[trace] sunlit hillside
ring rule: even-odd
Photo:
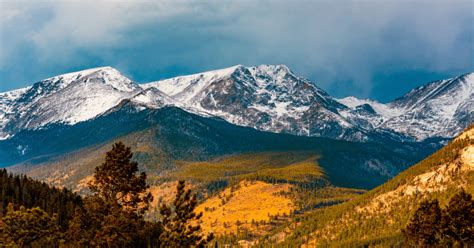
[[[405,171],[398,176],[377,188],[349,202],[309,213],[303,217],[297,228],[292,228],[289,224],[288,239],[279,245],[285,246],[289,244],[299,244],[310,247],[317,246],[326,246],[345,247],[374,245],[389,246],[402,243],[401,231],[406,225],[412,214],[422,200],[427,199],[438,199],[442,206],[446,205],[448,200],[463,188],[470,194],[474,194],[474,129],[472,127],[436,153]],[[276,238],[268,243],[276,242]]]
[[[324,171],[317,163],[318,156],[312,152],[268,152],[226,156],[203,162],[193,162],[179,161],[177,169],[169,172],[166,177],[160,179],[164,182],[151,188],[155,198],[154,207],[148,216],[153,219],[157,214],[159,204],[164,200],[171,200],[174,193],[174,187],[176,180],[185,179],[190,183],[190,187],[201,196],[201,202],[195,213],[203,212],[202,225],[204,229],[215,233],[221,244],[256,244],[260,237],[270,234],[287,223],[299,218],[304,213],[313,209],[319,208],[341,203],[351,199],[364,192],[363,190],[350,189],[335,187],[327,178]]]
[[[251,233],[264,232],[266,224],[275,216],[285,216],[290,214],[295,208],[293,201],[288,197],[283,194],[290,191],[291,185],[287,184],[271,184],[258,181],[251,182],[249,181],[241,181],[240,183],[227,189],[215,196],[203,202],[196,210],[196,212],[203,212],[203,228],[208,231],[212,231],[216,234],[236,234],[240,232],[247,232]]]

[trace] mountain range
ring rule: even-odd
[[[138,160],[149,173],[163,175],[176,168],[177,161],[202,161],[235,154],[308,151],[318,154],[318,161],[333,184],[345,187],[370,188],[380,184],[436,150],[449,139],[473,122],[473,99],[474,73],[467,74],[450,79],[433,82],[415,89],[399,99],[386,104],[349,97],[337,100],[308,80],[297,76],[284,65],[263,65],[249,68],[240,65],[229,68],[138,85],[111,67],[96,68],[57,76],[37,82],[29,87],[0,94],[0,167],[18,165],[10,169],[29,174],[35,167],[42,168],[36,178],[51,179],[53,172],[58,173],[55,178],[64,177],[76,178],[68,183],[74,185],[91,173],[100,156],[86,153],[99,148],[103,150],[117,140],[126,140],[130,146],[142,150],[136,154]],[[80,162],[76,167],[63,170],[49,165],[68,165]],[[67,160],[80,154],[82,159],[75,161]],[[75,177],[70,174],[80,173]]]
[[[225,69],[178,77],[145,84],[137,84],[111,67],[96,68],[57,76],[38,82],[29,87],[0,94],[0,139],[5,140],[24,130],[44,129],[53,124],[61,124],[72,125],[93,119],[110,111],[126,100],[133,102],[139,108],[160,108],[164,106],[175,106],[195,114],[207,117],[219,117],[235,125],[251,127],[257,130],[306,136],[312,136],[363,142],[387,140],[402,141],[421,141],[432,137],[452,138],[471,123],[474,119],[474,73],[465,74],[458,77],[432,82],[414,89],[405,95],[389,103],[384,104],[376,101],[348,97],[341,99],[334,98],[310,81],[296,75],[284,65],[262,65],[254,67],[246,67],[239,65]]]

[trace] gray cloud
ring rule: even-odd
[[[279,63],[286,64],[297,73],[313,80],[321,87],[338,96],[353,95],[387,100],[426,80],[453,75],[473,70],[473,22],[472,1],[355,1],[83,1],[1,2],[0,21],[0,91],[23,86],[42,78],[72,70],[102,65],[112,65],[138,81],[146,81],[229,66],[236,64],[253,65],[264,63],[275,64]]]

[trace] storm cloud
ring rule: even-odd
[[[375,98],[382,101],[390,100],[416,86],[428,81],[457,75],[474,70],[473,53],[473,1],[264,1],[138,1],[0,1],[0,92],[29,85],[38,80],[62,73],[99,66],[108,65],[116,68],[137,82],[144,82],[242,64],[248,66],[263,64],[286,64],[296,73],[311,80],[331,94],[340,97],[350,95]]]

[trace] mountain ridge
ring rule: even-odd
[[[189,112],[208,117],[219,117],[233,124],[255,128],[259,130],[305,136],[313,136],[365,142],[389,140],[406,141],[419,141],[433,137],[452,138],[474,120],[474,115],[470,109],[474,108],[474,73],[468,73],[454,78],[437,81],[418,87],[401,97],[387,104],[351,97],[340,99],[334,98],[310,81],[297,76],[286,65],[262,65],[251,67],[237,65],[228,68],[172,78],[144,84],[137,84],[112,67],[99,67],[52,77],[38,82],[31,86],[8,92],[0,93],[0,140],[11,138],[18,130],[42,128],[54,123],[66,123],[71,125],[92,119],[116,107],[124,100],[130,100],[146,108],[159,108],[170,105],[179,107]],[[438,123],[438,129],[428,127]]]

